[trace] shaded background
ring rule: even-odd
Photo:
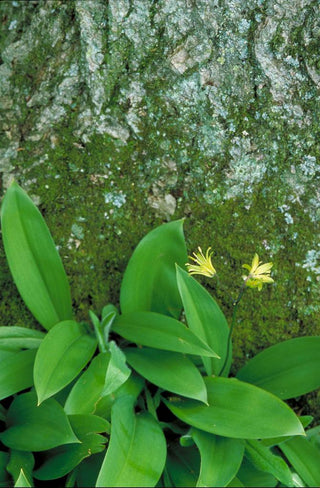
[[[319,234],[320,208],[319,169],[320,8],[317,0],[68,0],[70,1],[1,1],[0,6],[1,31],[0,46],[1,159],[0,166],[1,195],[13,176],[33,198],[44,216],[57,244],[70,280],[76,315],[79,320],[87,320],[89,308],[97,313],[109,302],[118,304],[121,277],[134,247],[147,232],[163,222],[185,217],[185,232],[189,254],[199,245],[205,250],[210,244],[214,252],[213,260],[221,281],[234,297],[241,285],[241,264],[250,262],[256,251],[264,262],[273,260],[275,285],[264,287],[262,293],[249,289],[240,307],[235,337],[236,366],[267,345],[292,337],[320,333],[319,310],[320,251]],[[0,325],[22,325],[35,328],[36,323],[20,299],[10,276],[1,244],[0,251]],[[199,279],[216,296],[226,314],[230,317],[231,301],[215,280]],[[306,402],[314,412],[320,407],[319,395],[313,393]]]

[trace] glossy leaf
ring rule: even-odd
[[[43,332],[36,330],[29,329],[24,327],[12,326],[0,326],[0,348],[19,349],[31,349],[39,347],[45,335]]]
[[[32,349],[30,350],[20,351],[11,353],[1,359],[0,378],[0,400],[8,397],[33,385],[33,367],[37,350]]]
[[[69,418],[73,430],[81,442],[81,444],[70,444],[58,447],[47,452],[45,461],[41,466],[34,474],[35,478],[42,480],[46,480],[57,479],[64,476],[72,471],[75,467],[79,465],[82,460],[92,455],[103,451],[105,447],[106,438],[97,433],[109,431],[109,423],[100,417],[92,415],[72,415]]]
[[[255,440],[251,440],[246,442],[245,453],[246,451],[246,456],[256,468],[260,470],[273,475],[277,479],[282,482],[286,486],[294,486],[294,484],[291,472],[288,466],[285,462],[281,457],[276,455],[268,448],[261,444],[261,442]]]
[[[121,315],[117,317],[112,326],[112,330],[128,340],[142,345],[160,349],[190,354],[207,356],[212,357],[217,357],[217,354],[182,323],[175,319],[164,315],[152,312],[135,312],[133,313]]]
[[[73,387],[65,403],[64,409],[67,414],[91,414],[95,412],[98,401],[102,398],[102,394],[105,384],[106,374],[110,359],[110,353],[101,353],[94,358],[84,373],[82,374]]]
[[[207,402],[207,394],[205,385],[202,377],[195,365],[186,357],[179,353],[177,353],[148,348],[127,348],[124,350],[128,362],[138,373],[149,381],[162,388],[169,391],[180,395],[199,400],[205,403]]]
[[[49,331],[38,350],[35,361],[34,370],[34,382],[38,398],[39,404],[60,390],[67,385],[77,376],[84,366],[88,363],[95,351],[97,343],[94,337],[86,333],[84,326],[73,321],[65,321],[57,324]]]
[[[314,390],[320,386],[320,337],[301,337],[288,340],[270,347],[266,349],[254,357],[238,372],[237,377],[242,380],[256,385],[269,391],[283,399],[293,398],[304,394]]]
[[[230,481],[235,477],[240,467],[243,458],[244,450],[244,443],[242,440],[219,436],[196,429],[192,429],[191,434],[200,452],[201,460],[200,472],[196,487],[208,486],[217,487],[227,486]]]
[[[102,393],[102,396],[105,396],[113,392],[118,389],[121,385],[125,383],[131,373],[130,368],[126,364],[126,358],[124,354],[114,341],[108,343],[109,349],[111,355],[106,374],[105,383]]]
[[[66,275],[59,255],[49,230],[41,214],[30,198],[16,183],[12,183],[7,192],[3,201],[1,215],[2,231],[4,246],[11,273],[18,289],[25,303],[35,317],[45,329],[49,329],[58,322],[72,318],[72,312],[70,290]]]
[[[18,396],[13,400],[7,413],[7,429],[0,434],[0,440],[7,446],[16,450],[29,451],[43,451],[60,445],[79,442],[72,430],[68,419],[61,406],[56,400],[51,398],[39,406],[37,406],[36,396],[34,392],[29,392]]]
[[[122,397],[115,403],[112,411],[111,434],[110,443],[97,480],[96,487],[148,487],[155,486],[161,475],[165,464],[166,454],[166,441],[162,431],[159,425],[151,415],[147,413],[143,413],[136,415],[133,410],[133,401],[132,397]]]
[[[225,317],[220,308],[211,295],[191,276],[177,265],[177,282],[185,313],[188,325],[192,332],[200,338],[218,354],[221,359],[211,358],[209,359],[204,357],[203,361],[208,375],[214,374],[218,375],[223,365],[226,355],[229,330],[228,324]],[[230,345],[230,359],[223,373],[227,375],[231,361],[232,355],[232,348]]]
[[[183,231],[183,220],[178,220],[161,225],[147,234],[140,242],[136,248],[129,262],[123,278],[120,294],[121,313],[127,313],[139,311],[151,311],[171,315],[178,319],[181,311],[182,305],[176,283],[175,268],[175,262],[182,266],[187,262],[187,254]]]
[[[320,486],[320,449],[305,438],[296,437],[280,445],[279,447],[298,474],[308,486],[313,487]]]
[[[10,459],[7,468],[8,472],[12,475],[15,485],[13,486],[33,486],[32,473],[35,463],[33,453],[24,451],[19,451],[12,449],[10,451]]]
[[[165,402],[169,409],[179,418],[188,424],[204,431],[227,437],[251,439],[266,438],[290,435],[298,435],[304,433],[303,427],[294,413],[285,403],[268,392],[233,378],[205,378],[208,394],[208,406],[202,405],[195,401],[178,398]]]

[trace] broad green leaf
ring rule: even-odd
[[[121,315],[117,317],[112,326],[112,330],[128,340],[142,345],[160,349],[190,354],[217,357],[217,354],[182,323],[175,319],[162,314],[151,312],[134,312],[127,314]]]
[[[217,487],[222,487],[227,486],[230,481],[234,478],[238,471],[242,462],[244,451],[244,443],[242,440],[219,436],[196,429],[192,429],[191,434],[200,452],[201,460],[200,472],[196,487],[208,486]]]
[[[245,455],[250,461],[257,469],[273,475],[277,479],[282,482],[286,486],[294,486],[294,484],[291,472],[288,466],[285,462],[281,457],[276,455],[268,448],[263,445],[259,441],[255,440],[247,440],[245,448]]]
[[[245,486],[239,479],[240,478],[234,477],[227,486],[231,488],[241,488]]]
[[[35,463],[33,454],[31,452],[21,451],[10,449],[10,459],[7,468],[8,472],[12,475],[15,485],[13,486],[33,486],[32,473]]]
[[[130,368],[126,364],[126,358],[124,354],[114,341],[110,341],[108,345],[111,356],[107,369],[104,388],[103,387],[102,396],[105,396],[113,392],[118,389],[121,385],[125,383],[131,373]]]
[[[138,373],[149,381],[162,388],[169,391],[180,395],[199,400],[205,403],[207,402],[207,394],[205,385],[202,377],[198,370],[191,360],[179,353],[159,350],[143,347],[145,348],[128,348],[124,349],[128,362]]]
[[[155,486],[161,475],[165,464],[166,454],[166,441],[162,431],[159,425],[153,417],[148,413],[143,413],[136,415],[133,410],[133,401],[132,397],[121,397],[114,405],[112,410],[111,435],[109,446],[98,477],[96,487],[148,487]]]
[[[175,262],[182,266],[187,262],[187,254],[183,231],[183,220],[178,220],[161,225],[147,234],[140,242],[133,253],[124,275],[121,287],[120,295],[121,313],[127,313],[141,311],[151,311],[166,314],[178,318],[180,314],[182,306],[176,282],[175,269]]]
[[[226,437],[250,439],[255,439],[291,435],[304,435],[304,430],[299,420],[291,409],[283,402],[272,394],[261,389],[233,378],[209,377],[205,379],[208,395],[208,407],[195,401],[178,398],[172,398],[165,402],[169,409],[180,419],[190,425],[205,431]]]
[[[92,415],[71,415],[69,418],[73,430],[81,442],[81,444],[70,444],[58,447],[46,452],[46,457],[44,462],[38,470],[34,474],[35,478],[42,480],[46,480],[57,479],[64,476],[72,471],[75,467],[79,465],[82,460],[92,455],[103,451],[105,447],[106,438],[97,433],[109,431],[110,424],[105,419]]]
[[[261,440],[261,443],[266,447],[271,447],[278,446],[280,443],[285,442],[293,437],[294,436],[285,436],[281,437],[278,437],[266,439]],[[301,423],[304,428],[304,429],[312,422],[313,418],[312,416],[307,415],[305,416],[299,416],[300,423]],[[311,431],[309,429],[307,433]]]
[[[305,438],[296,437],[280,445],[279,447],[300,477],[303,479],[307,486],[314,487],[320,486],[320,449],[316,446],[313,445]]]
[[[6,430],[0,434],[0,440],[7,446],[16,450],[29,451],[43,451],[60,445],[79,442],[72,430],[68,419],[61,406],[56,400],[51,398],[47,400],[38,407],[35,392],[29,392],[18,396],[13,400],[7,413]]]
[[[237,477],[243,485],[237,485],[240,486],[244,486],[248,488],[255,488],[259,487],[263,488],[267,487],[274,488],[278,483],[275,477],[269,473],[259,470],[254,466],[252,464],[245,456],[243,462],[237,474]],[[238,486],[234,485],[232,486]]]
[[[177,279],[178,287],[182,301],[188,325],[191,330],[219,355],[221,359],[211,358],[203,358],[203,362],[208,375],[213,374],[218,375],[223,365],[226,355],[229,330],[228,324],[225,317],[220,308],[211,295],[191,276],[177,265]],[[230,358],[224,370],[224,375],[228,374],[232,357],[232,347],[230,344]]]
[[[0,348],[21,349],[31,349],[39,347],[45,335],[43,332],[36,330],[29,329],[24,327],[12,326],[0,326]]]
[[[14,182],[8,189],[2,204],[1,216],[2,232],[5,252],[14,281],[25,303],[35,317],[45,329],[49,329],[58,322],[72,318],[72,311],[70,291],[66,275],[59,255],[49,230],[40,212],[24,191]]]
[[[65,403],[64,409],[67,414],[86,414],[95,413],[98,401],[102,398],[102,394],[105,384],[106,374],[110,359],[110,353],[99,353],[91,362],[89,366],[83,374],[82,374],[73,387]]]
[[[10,353],[7,357],[1,359],[0,378],[0,400],[8,397],[33,385],[33,367],[37,350],[32,349],[29,350]]]
[[[197,480],[199,475],[200,465],[200,458],[198,449],[194,447],[182,447],[176,444],[170,444],[168,451],[166,465],[166,471],[168,479],[168,483],[164,486],[171,487],[171,486],[180,487],[196,487]]]
[[[95,351],[97,343],[94,337],[86,333],[84,326],[73,321],[65,321],[57,324],[49,331],[38,350],[35,361],[34,370],[34,382],[38,398],[39,404],[60,390],[67,385],[76,377],[91,358]]]
[[[270,347],[266,349],[254,357],[237,373],[237,377],[242,380],[256,385],[271,392],[282,399],[287,399],[296,397],[312,391],[320,386],[320,337],[310,336],[291,339]]]

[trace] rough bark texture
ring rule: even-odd
[[[235,334],[236,344],[235,353],[238,363],[261,348],[289,337],[319,333],[320,223],[319,162],[320,13],[318,0],[64,0],[42,1],[4,1],[0,4],[1,28],[0,98],[2,107],[1,159],[0,170],[4,192],[12,175],[34,197],[46,219],[61,253],[71,284],[77,318],[87,319],[89,307],[98,312],[108,301],[117,304],[121,277],[133,248],[146,232],[164,221],[186,216],[185,231],[190,254],[198,246],[213,246],[214,264],[230,292],[235,295],[241,282],[241,264],[250,262],[255,251],[265,261],[273,260],[275,285],[264,288],[261,293],[249,290],[243,301]],[[34,326],[34,322],[17,295],[0,248],[1,323]],[[206,286],[213,289],[228,315],[231,303],[212,281],[205,280]]]

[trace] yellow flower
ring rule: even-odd
[[[196,264],[186,263],[187,268],[190,275],[197,274],[206,276],[212,278],[216,273],[216,271],[212,264],[211,257],[212,253],[209,252],[211,247],[208,248],[205,257],[200,247],[198,247],[199,253],[192,253],[196,257],[189,256],[189,258],[193,260]]]
[[[255,253],[251,266],[245,263],[242,267],[247,269],[249,272],[249,276],[243,276],[247,286],[251,288],[258,288],[259,292],[261,290],[264,283],[270,283],[274,282],[270,275],[271,270],[273,263],[260,264],[262,263],[259,260],[259,256]]]

